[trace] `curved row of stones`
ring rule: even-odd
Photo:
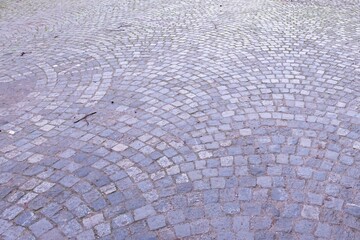
[[[47,2],[29,7],[23,2],[22,14],[14,15],[20,3],[5,3],[5,19],[1,23],[6,31],[2,38],[4,53],[1,57],[0,164],[0,234],[3,239],[157,239],[313,239],[317,238],[356,239],[360,237],[359,153],[360,149],[359,36],[357,18],[360,8],[356,1],[231,1],[155,1],[138,1],[93,3],[68,1],[62,6],[54,5],[48,14],[44,13]],[[16,17],[18,22],[9,24]]]

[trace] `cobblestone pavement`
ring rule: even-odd
[[[104,0],[64,0],[60,1],[38,0],[0,0],[0,239],[255,239],[360,239],[360,4],[358,0]]]

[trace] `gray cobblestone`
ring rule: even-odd
[[[89,230],[85,231],[79,234],[76,238],[76,239],[81,240],[90,240],[95,239],[94,232],[92,230]]]
[[[317,227],[315,232],[315,236],[320,237],[327,238],[331,236],[331,229],[330,225],[321,223],[319,223]]]
[[[41,219],[41,220],[35,223],[29,227],[30,229],[34,234],[34,235],[38,237],[47,232],[51,229],[53,228],[53,226],[50,222],[45,219]]]
[[[319,218],[319,211],[318,207],[308,206],[310,205],[305,205],[303,208],[301,213],[302,217],[309,219],[311,219],[318,220]]]
[[[360,206],[355,204],[352,204],[348,203],[347,205],[346,203],[345,210],[346,212],[356,217],[359,217],[360,215]]]
[[[257,230],[264,230],[270,228],[271,224],[271,219],[268,217],[257,217],[253,218],[251,223],[251,227]]]
[[[25,227],[28,226],[33,223],[36,219],[37,218],[33,212],[28,211],[24,211],[23,213],[18,216],[15,220],[16,225],[17,224]]]
[[[250,221],[250,217],[246,216],[237,216],[233,218],[233,222],[232,227],[234,232],[239,232],[243,230],[249,230]]]
[[[295,225],[295,231],[301,233],[308,233],[313,231],[313,230],[316,226],[313,221],[307,220],[302,220],[298,222]]]
[[[104,218],[102,214],[98,214],[91,216],[87,218],[84,218],[83,221],[83,225],[87,228],[91,228],[100,223],[104,221]]]
[[[110,224],[106,223],[102,223],[96,226],[95,227],[96,235],[102,237],[106,236],[111,234],[111,228]]]
[[[146,205],[148,206],[145,206],[135,210],[134,213],[134,217],[135,221],[146,218],[147,217],[155,214],[156,213],[154,209],[151,205]]]
[[[156,215],[158,216],[149,217],[147,220],[147,222],[149,226],[150,230],[153,230],[161,228],[165,226],[166,225],[165,222],[165,217],[161,215]]]
[[[119,216],[114,219],[113,222],[115,225],[121,227],[121,226],[125,226],[133,222],[134,221],[132,217],[132,216],[125,214],[123,214]]]
[[[191,226],[191,230],[192,234],[203,234],[208,232],[210,228],[208,220],[198,220],[194,222],[193,223]]]
[[[174,226],[176,236],[179,238],[187,237],[191,235],[190,224],[179,224]]]
[[[77,220],[72,220],[68,222],[63,224],[64,225],[60,226],[61,231],[67,236],[70,237],[74,237],[78,235],[82,230],[82,228],[80,224],[79,224]]]
[[[185,217],[184,213],[180,210],[174,210],[176,211],[171,211],[167,214],[167,218],[170,224],[176,224],[181,223],[185,221]]]
[[[284,189],[276,188],[271,191],[271,195],[273,200],[281,201],[285,201],[287,199],[288,195]]]

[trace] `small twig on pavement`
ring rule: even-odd
[[[93,112],[91,113],[90,113],[81,118],[74,122],[75,123],[77,123],[83,120],[85,120],[87,122],[88,126],[89,124],[86,118],[93,115],[97,113],[98,112]]]

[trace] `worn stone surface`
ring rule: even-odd
[[[296,239],[360,239],[360,27],[360,3],[356,0],[197,0],[106,0],[18,1],[2,0],[0,7],[0,239]]]

